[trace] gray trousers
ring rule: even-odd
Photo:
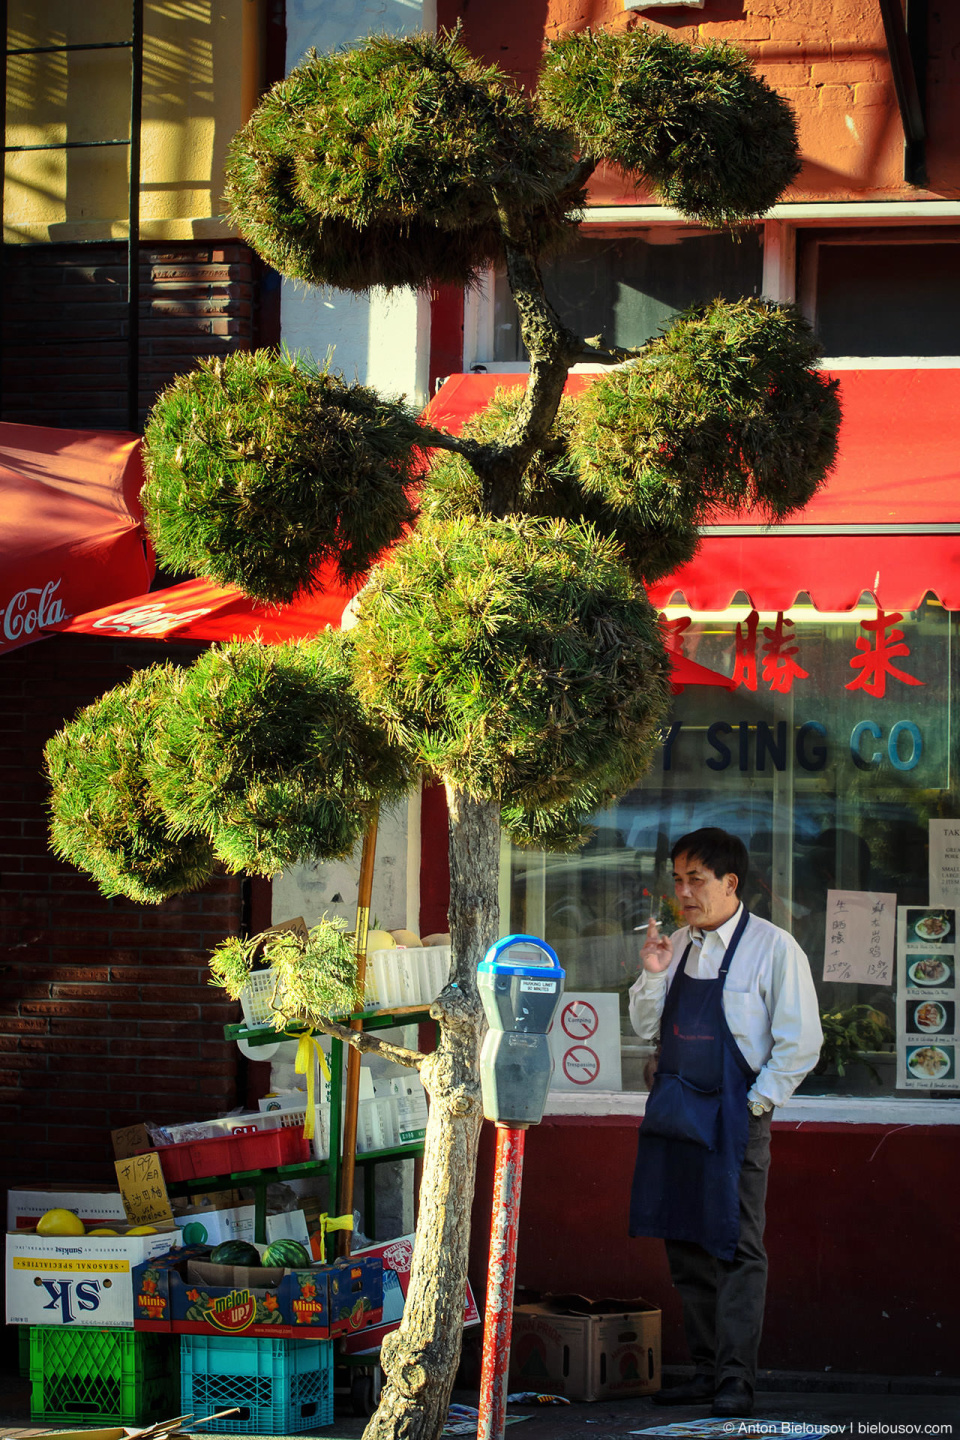
[[[740,1178],[740,1237],[733,1261],[718,1260],[693,1242],[665,1240],[672,1280],[681,1297],[686,1340],[696,1371],[715,1376],[717,1385],[727,1378],[743,1379],[754,1388],[764,1312],[768,1261],[763,1243],[767,1183],[770,1160],[771,1113],[758,1117],[750,1116],[748,1141]]]

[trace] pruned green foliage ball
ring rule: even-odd
[[[147,475],[143,496],[149,529],[161,561],[173,570],[205,575],[265,602],[286,602],[312,587],[314,570],[325,561],[333,562],[345,584],[363,574],[414,518],[408,492],[415,479],[416,446],[424,437],[412,413],[361,385],[350,385],[306,362],[263,350],[201,362],[197,369],[180,377],[159,396],[145,430],[144,458]]]
[[[561,802],[548,808],[528,805],[511,796],[505,796],[501,806],[501,826],[515,846],[521,849],[566,853],[579,851],[594,837],[596,830],[590,818],[613,803],[638,784],[649,767],[651,753],[648,748],[639,759],[621,751],[614,751],[609,769],[596,771],[590,779],[574,790]]]
[[[209,961],[214,983],[225,989],[232,999],[239,999],[252,969],[271,969],[275,986],[271,998],[275,1028],[281,1030],[293,1019],[315,1025],[325,1018],[350,1014],[362,1005],[353,935],[348,932],[346,920],[324,917],[309,929],[307,940],[295,932],[282,932],[248,938],[230,937],[215,949]]]
[[[498,205],[523,218],[542,250],[558,244],[572,227],[565,217],[572,198],[556,199],[559,183],[574,159],[570,135],[535,117],[526,96],[495,67],[481,65],[452,35],[373,36],[355,47],[331,54],[313,54],[270,92],[232,143],[227,170],[227,201],[234,224],[260,255],[283,274],[311,283],[353,290],[410,285],[422,288],[435,283],[469,284],[485,266],[502,256]]]
[[[177,824],[209,835],[217,855],[229,869],[270,876],[298,861],[323,860],[348,855],[363,832],[378,801],[401,795],[411,779],[404,755],[363,711],[351,681],[347,656],[349,637],[329,630],[316,639],[280,646],[243,641],[209,650],[187,671],[177,705],[161,716],[152,780],[166,811]]]
[[[650,343],[638,363],[606,374],[583,395],[571,450],[579,464],[582,483],[612,504],[627,507],[651,534],[685,532],[706,522],[718,507],[757,510],[766,520],[779,520],[807,503],[825,479],[835,459],[840,416],[836,383],[813,369],[820,353],[809,326],[796,311],[759,301],[719,302],[683,314],[661,338]],[[647,564],[643,573],[651,580],[671,569],[668,552],[662,565]]]
[[[144,762],[151,748],[158,703],[164,703],[180,684],[181,674],[171,666],[159,666],[136,673],[129,682],[113,689],[86,708],[48,742],[44,756],[51,789],[51,841],[55,855],[91,875],[105,895],[122,895],[141,903],[158,903],[176,894],[201,888],[211,877],[216,866],[209,841],[193,832],[175,836],[144,775]]]
[[[655,613],[623,563],[618,546],[587,526],[522,517],[499,520],[469,516],[453,520],[423,522],[363,594],[356,658],[357,684],[367,705],[381,715],[393,736],[427,769],[479,799],[509,800],[524,808],[551,809],[598,776],[619,767],[638,775],[649,761],[668,698],[668,665]]]
[[[693,47],[647,29],[618,34],[585,30],[564,37],[549,45],[536,95],[546,121],[570,127],[582,152],[648,178],[663,199],[690,218],[712,225],[725,225],[763,214],[798,174],[800,167],[796,122],[789,105],[752,71],[749,59],[738,49],[719,41]]]
[[[509,802],[501,806],[501,827],[517,849],[567,853],[578,852],[595,832],[587,817],[594,806],[587,800],[574,799],[548,810],[529,808]]]
[[[691,521],[670,505],[655,507],[643,492],[638,506],[634,491],[620,483],[606,484],[607,475],[592,465],[582,473],[582,460],[572,444],[580,432],[583,397],[563,399],[551,433],[549,451],[538,450],[524,472],[514,508],[517,514],[565,519],[590,524],[600,534],[618,542],[633,573],[642,580],[654,580],[689,560],[696,551],[697,533]],[[422,494],[423,513],[440,518],[483,513],[482,488],[476,473],[462,456],[448,452],[438,452]],[[463,426],[462,436],[488,444],[499,443],[514,420],[524,392],[518,389],[498,389],[487,406]]]

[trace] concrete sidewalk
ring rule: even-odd
[[[870,1376],[790,1375],[769,1373],[760,1380],[765,1387],[758,1394],[754,1418],[715,1423],[730,1437],[780,1436],[787,1440],[808,1425],[829,1427],[829,1433],[852,1437],[920,1435],[960,1436],[960,1381]],[[658,1408],[648,1397],[612,1402],[558,1406],[510,1406],[508,1414],[526,1418],[506,1429],[510,1440],[615,1440],[639,1431],[653,1436],[672,1424],[709,1419],[709,1405]],[[0,1384],[0,1440],[23,1440],[57,1427],[33,1424],[29,1417],[29,1383],[8,1375]],[[344,1396],[344,1412],[332,1425],[305,1432],[319,1440],[359,1440],[367,1420],[348,1414],[349,1400]],[[476,1405],[477,1395],[459,1391],[454,1398],[464,1405]],[[201,1440],[203,1430],[189,1431]]]

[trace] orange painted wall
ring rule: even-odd
[[[958,197],[960,186],[960,6],[945,0],[930,5],[927,122],[928,189],[917,189],[903,181],[903,136],[877,0],[707,0],[703,11],[678,7],[645,12],[624,12],[621,0],[470,0],[439,0],[439,23],[449,25],[462,17],[465,39],[472,50],[516,75],[525,85],[533,83],[543,39],[585,27],[629,29],[645,25],[685,38],[720,38],[743,45],[768,80],[796,109],[805,164],[797,184],[784,195],[785,202]],[[645,197],[621,177],[611,173],[595,179],[589,195],[593,204],[636,203]]]

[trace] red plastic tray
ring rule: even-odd
[[[165,1179],[171,1182],[224,1175],[232,1172],[274,1167],[310,1159],[310,1145],[297,1125],[252,1133],[184,1142],[175,1145],[160,1147],[158,1151]]]

